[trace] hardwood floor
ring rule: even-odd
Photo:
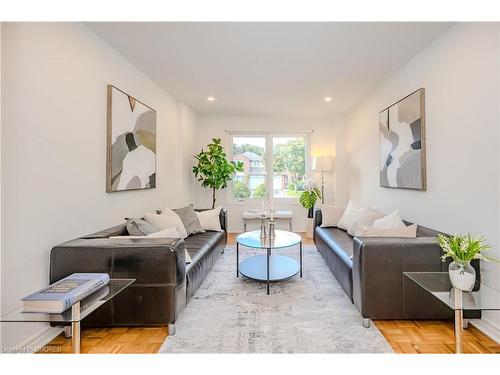
[[[168,334],[167,327],[128,327],[120,328],[95,328],[82,330],[81,339],[81,353],[98,354],[144,354],[157,353]],[[48,354],[61,353],[72,353],[71,340],[66,338],[61,334],[41,349],[38,353]]]
[[[454,353],[454,342],[453,323],[445,321],[374,321],[377,327],[387,340],[396,353],[423,353],[427,354],[436,353]],[[142,328],[116,328],[86,329],[82,331],[81,353],[157,353],[168,334],[167,327],[151,328]],[[500,353],[500,346],[476,328],[470,325],[464,332],[464,353]],[[39,353],[71,353],[71,340],[67,339],[61,334],[44,347]],[[237,233],[228,233],[228,244],[235,244]],[[305,237],[305,233],[301,233],[304,245],[311,245],[314,241]]]
[[[423,353],[428,354],[439,353],[443,354],[448,353],[454,353],[455,348],[454,337],[454,324],[450,321],[374,321],[377,327],[389,343],[395,352],[409,354]],[[476,328],[469,324],[469,328],[464,330],[464,353],[500,353],[500,345],[495,342]]]

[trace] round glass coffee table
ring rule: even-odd
[[[255,281],[267,283],[267,293],[269,296],[270,287],[270,283],[288,279],[300,273],[300,277],[302,277],[302,239],[300,235],[289,231],[275,230],[276,235],[274,239],[260,239],[260,231],[252,231],[241,234],[236,238],[237,272],[237,276],[242,275]],[[288,256],[272,254],[272,250],[290,247],[299,244],[299,255],[300,263]],[[251,248],[267,250],[265,255],[257,255],[249,257],[239,263],[239,245]]]

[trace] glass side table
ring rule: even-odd
[[[71,337],[73,353],[80,353],[80,343],[81,333],[80,324],[82,320],[98,308],[113,298],[135,281],[135,279],[110,279],[107,285],[99,289],[84,299],[76,303],[70,308],[59,314],[35,313],[24,313],[21,306],[12,311],[0,317],[0,323],[31,323],[35,322],[56,323],[65,326],[65,337]]]
[[[472,292],[464,292],[453,287],[450,280],[448,272],[404,272],[404,275],[413,281],[429,293],[455,311],[455,317],[454,321],[455,343],[455,353],[463,353],[463,329],[464,325],[463,316],[463,311],[472,310],[500,310],[500,292],[477,281]]]
[[[237,278],[241,274],[246,277],[259,282],[267,282],[267,295],[270,295],[270,282],[275,282],[288,279],[300,273],[300,277],[302,277],[302,239],[300,235],[292,232],[280,230],[275,230],[276,236],[272,239],[268,238],[260,239],[260,231],[252,231],[241,234],[236,238],[236,262],[237,266],[236,273]],[[240,245],[251,248],[266,250],[266,255],[258,255],[252,256],[239,263],[239,249]],[[273,255],[272,250],[295,246],[299,244],[299,263],[290,257],[282,255]]]

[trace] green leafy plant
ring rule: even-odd
[[[254,197],[262,198],[266,197],[266,186],[263,182],[262,184],[259,184],[255,189],[254,193]]]
[[[463,235],[456,234],[452,236],[449,236],[438,234],[437,239],[440,246],[443,249],[444,253],[441,257],[443,261],[448,258],[452,258],[456,263],[467,263],[474,259],[479,259],[487,261],[496,261],[495,259],[484,256],[482,253],[488,250],[492,247],[487,244],[483,237],[473,237],[469,234]]]
[[[321,198],[321,194],[318,188],[309,180],[304,186],[305,191],[301,194],[299,200],[301,204],[304,208],[308,209],[308,218],[313,218],[313,210],[317,200]]]
[[[236,180],[233,183],[233,193],[235,198],[249,198],[251,194],[251,192],[247,185],[240,181]]]
[[[200,153],[194,156],[197,161],[197,165],[193,166],[192,172],[197,179],[201,182],[201,186],[203,187],[212,189],[212,208],[215,208],[216,196],[216,191],[227,187],[228,182],[231,181],[236,172],[243,171],[243,163],[239,161],[236,162],[227,160],[227,156],[223,147],[221,144],[221,139],[212,139],[212,143],[207,146],[207,152],[202,149]]]

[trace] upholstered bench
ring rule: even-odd
[[[245,233],[247,230],[247,221],[252,220],[260,220],[261,216],[262,210],[258,209],[248,209],[243,212],[242,217],[243,222],[243,226]],[[292,226],[293,212],[289,210],[278,210],[274,212],[274,216],[273,214],[275,220],[283,220],[288,221],[289,225],[289,230],[292,231]],[[269,210],[264,212],[266,220],[271,217]]]

